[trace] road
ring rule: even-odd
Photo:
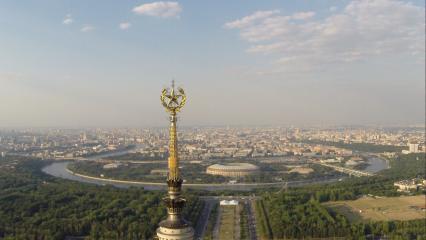
[[[247,204],[248,208],[248,221],[249,235],[249,239],[252,240],[257,240],[256,223],[256,221],[254,213],[254,207],[252,203],[255,201],[253,200],[245,200],[245,204]]]
[[[220,221],[222,213],[222,209],[219,205],[218,207],[218,212],[216,220],[213,231],[213,240],[220,240],[219,237],[219,233]]]
[[[196,240],[200,240],[203,239],[208,222],[212,208],[214,205],[216,201],[212,199],[204,199],[205,203],[204,207],[202,211],[203,211],[199,218],[195,228],[195,238]]]

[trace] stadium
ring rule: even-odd
[[[259,168],[255,165],[247,163],[231,163],[227,164],[215,164],[208,167],[206,171],[207,174],[215,175],[219,175],[227,177],[241,177],[257,173],[259,172]]]

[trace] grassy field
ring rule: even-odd
[[[219,239],[234,239],[236,234],[235,231],[235,223],[236,207],[234,206],[220,206],[221,210],[222,208],[219,231]]]
[[[426,211],[420,209],[421,207],[425,208],[425,195],[421,195],[417,196],[411,196],[395,197],[381,198],[365,197],[352,201],[344,201],[330,202],[323,204],[327,207],[344,215],[352,222],[370,220],[378,221],[399,220],[408,220],[426,218]]]

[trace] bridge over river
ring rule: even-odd
[[[373,176],[376,174],[369,172],[363,171],[347,168],[330,164],[323,163],[317,162],[315,162],[315,163],[323,166],[332,168],[337,171],[348,174],[351,176],[361,177],[366,176]]]

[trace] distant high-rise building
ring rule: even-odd
[[[418,153],[419,151],[419,144],[415,143],[410,143],[408,144],[409,150],[409,152],[412,153]]]
[[[81,144],[82,143],[86,143],[87,141],[87,137],[86,132],[83,132],[80,137]]]

